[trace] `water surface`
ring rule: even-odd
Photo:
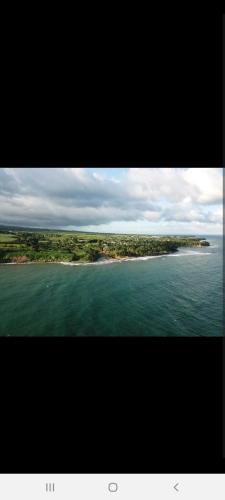
[[[32,264],[28,265],[0,265],[0,336],[185,336],[223,336],[222,262],[222,237],[206,237],[211,247],[192,249],[181,249],[177,254],[155,258],[134,259],[124,262],[102,263],[91,265]]]

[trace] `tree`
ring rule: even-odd
[[[89,261],[92,262],[96,261],[98,256],[98,251],[90,247],[90,248],[87,249],[87,256]]]
[[[39,240],[37,236],[36,235],[32,235],[28,237],[26,242],[28,246],[30,246],[33,250],[38,251],[40,247],[39,244]]]
[[[73,253],[72,257],[72,261],[76,261],[80,260],[80,258],[77,254]]]

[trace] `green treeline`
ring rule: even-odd
[[[0,262],[4,263],[13,262],[23,263],[28,262],[61,262],[59,261],[72,262],[78,261],[85,262],[96,262],[100,257],[111,258],[153,256],[177,252],[179,247],[185,247],[208,246],[209,244],[206,240],[193,237],[165,236],[157,236],[159,237],[136,235],[98,234],[52,231],[10,231],[2,230],[0,233]]]

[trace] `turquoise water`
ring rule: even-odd
[[[94,265],[74,266],[56,264],[0,265],[0,336],[184,336],[223,336],[222,260],[222,237],[207,237],[211,247],[192,249],[182,249],[176,254],[164,257]]]

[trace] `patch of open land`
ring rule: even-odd
[[[77,262],[83,263],[100,261],[104,259],[122,259],[132,257],[140,257],[165,255],[177,252],[180,247],[200,247],[209,246],[209,242],[203,239],[192,236],[162,236],[114,234],[92,233],[85,233],[73,231],[67,232],[63,231],[19,228],[5,228],[0,230],[0,263],[12,263],[23,264],[32,262],[49,263],[66,262],[70,263]]]

